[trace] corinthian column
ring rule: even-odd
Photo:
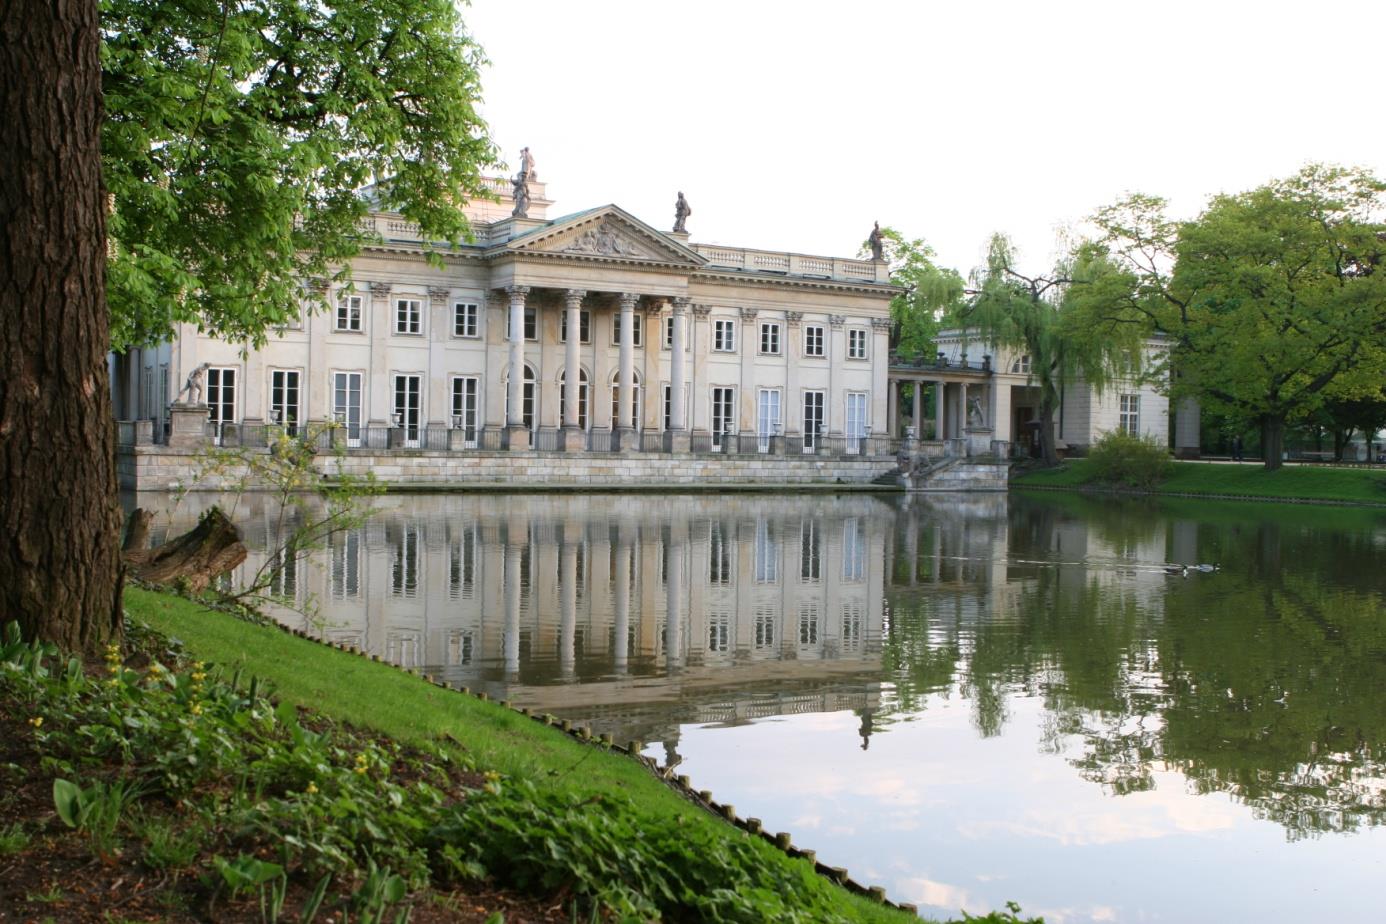
[[[632,423],[634,408],[634,309],[639,297],[636,293],[621,293],[620,298],[620,321],[618,419],[616,433],[619,448],[623,450],[634,447],[635,433]]]
[[[570,288],[565,294],[566,328],[565,373],[565,395],[563,419],[563,444],[565,451],[576,451],[583,449],[584,441],[579,418],[579,400],[581,384],[580,350],[581,338],[581,303],[587,292]]]
[[[529,446],[529,433],[524,425],[523,402],[524,368],[524,331],[525,301],[530,289],[526,286],[510,286],[506,290],[510,298],[510,315],[508,409],[506,417],[506,426],[510,450],[527,450]]]
[[[691,446],[684,399],[685,379],[686,328],[689,311],[689,298],[674,298],[673,303],[671,350],[670,410],[670,432],[667,438],[667,450],[671,452],[687,452]]]

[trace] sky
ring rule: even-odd
[[[927,241],[943,263],[965,273],[982,261],[990,234],[1002,230],[1016,241],[1022,265],[1038,273],[1051,263],[1061,231],[1083,232],[1083,218],[1131,190],[1165,196],[1177,218],[1195,215],[1211,195],[1248,189],[1317,161],[1360,166],[1386,176],[1386,114],[1381,103],[1381,41],[1386,32],[1386,2],[1104,2],[891,2],[592,0],[473,0],[462,18],[491,61],[482,73],[483,114],[512,173],[528,144],[557,215],[613,202],[659,229],[672,228],[675,194],[683,190],[693,211],[687,225],[694,241],[841,256],[855,256],[875,220]]]

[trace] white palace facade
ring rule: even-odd
[[[144,421],[154,443],[164,442],[171,402],[191,372],[205,363],[204,398],[217,437],[275,424],[295,429],[315,422],[343,424],[349,445],[391,448],[705,451],[720,449],[727,434],[782,438],[784,449],[812,450],[815,442],[885,436],[888,423],[889,301],[897,293],[884,262],[694,243],[685,232],[662,232],[612,204],[550,219],[544,184],[530,176],[528,209],[515,210],[508,181],[494,181],[499,200],[469,204],[474,242],[433,248],[442,264],[430,263],[418,228],[392,212],[372,212],[362,224],[368,240],[341,283],[327,291],[328,311],[309,311],[257,351],[216,339],[185,323],[168,342],[111,358],[116,414],[123,421]],[[578,380],[577,401],[566,400],[573,377]]]

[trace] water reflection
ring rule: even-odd
[[[500,698],[590,724],[620,740],[640,739],[707,788],[779,829],[802,831],[824,858],[943,913],[983,910],[1013,898],[1052,921],[1366,918],[1386,847],[1386,713],[1379,701],[1386,684],[1386,516],[1379,512],[1186,502],[1116,503],[1073,496],[879,499],[868,497],[630,497],[530,496],[384,497],[363,529],[338,535],[324,552],[282,565],[275,590],[317,606],[317,621],[295,623]],[[235,515],[254,549],[244,573],[264,565],[280,515],[259,498],[243,497]],[[1169,564],[1219,563],[1214,574],[1168,574]],[[176,516],[189,524],[198,511],[185,503]]]

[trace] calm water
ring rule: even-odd
[[[635,740],[718,798],[817,849],[820,858],[935,914],[984,911],[1011,899],[1050,921],[1380,921],[1386,850],[1386,512],[1184,502],[1116,503],[1055,494],[1004,498],[465,496],[381,498],[366,527],[337,537],[329,550],[286,568],[277,590],[317,605],[317,619],[285,618],[467,686]],[[259,499],[243,498],[235,513],[256,550],[244,569],[259,567],[277,517]],[[1167,574],[1167,563],[1219,563],[1218,573]],[[186,500],[172,517],[184,523],[197,512]]]

